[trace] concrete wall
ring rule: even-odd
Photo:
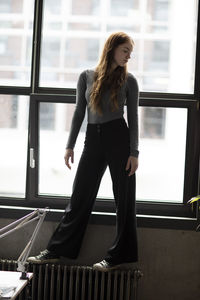
[[[192,231],[171,230],[161,229],[138,228],[139,249],[140,257],[138,265],[144,275],[139,284],[139,300],[200,300],[200,234]],[[95,262],[100,261],[104,256],[115,235],[115,226],[89,225],[83,243],[78,260],[71,260],[63,259],[70,264],[87,265],[91,265]],[[17,259],[30,235],[32,231],[31,226],[0,240],[0,258],[9,259]],[[34,247],[31,254],[36,254],[41,250],[45,248],[49,238],[57,224],[53,222],[44,222]],[[13,220],[4,219],[0,219],[0,229]]]

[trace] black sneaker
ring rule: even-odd
[[[38,264],[53,263],[57,263],[59,261],[60,257],[56,254],[52,252],[48,251],[50,250],[45,249],[44,251],[41,251],[39,255],[31,257],[28,258],[27,261],[33,263]]]
[[[135,263],[134,262],[132,263],[128,263],[114,264],[110,263],[105,260],[102,260],[102,261],[93,265],[93,269],[106,272],[113,270],[120,269],[131,269],[135,267]]]

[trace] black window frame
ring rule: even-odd
[[[188,94],[161,93],[153,92],[141,92],[139,105],[143,107],[159,107],[186,108],[188,117],[187,126],[185,165],[184,194],[183,203],[169,203],[159,202],[137,201],[137,213],[140,226],[155,227],[177,228],[177,224],[187,229],[194,228],[196,212],[196,207],[187,204],[188,200],[199,192],[199,181],[200,135],[200,85],[198,84],[200,81],[200,6],[198,2],[198,14],[197,35],[196,54],[195,71],[194,94]],[[39,130],[38,126],[39,118],[39,102],[66,103],[75,103],[75,97],[76,93],[75,89],[59,88],[45,88],[39,86],[40,50],[41,41],[43,0],[35,0],[35,5],[33,31],[31,78],[30,87],[26,87],[0,86],[0,94],[25,95],[30,95],[29,124],[29,130],[27,156],[26,197],[22,199],[7,197],[0,197],[0,211],[5,217],[18,215],[22,214],[23,208],[49,207],[52,211],[49,216],[51,220],[58,220],[59,213],[55,210],[63,211],[69,198],[56,196],[46,196],[38,195],[38,160],[39,138]],[[113,224],[115,217],[115,208],[114,201],[106,199],[102,200],[97,199],[94,209],[93,215],[91,219],[93,223]],[[34,148],[34,152],[36,164],[34,169],[30,168],[29,164],[30,154],[30,148]],[[6,214],[7,207],[12,208],[13,213]],[[21,210],[15,211],[16,207],[21,207]]]

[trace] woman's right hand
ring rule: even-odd
[[[74,153],[73,149],[68,149],[70,148],[66,149],[64,157],[65,163],[68,168],[71,169],[71,166],[69,162],[71,159],[71,163],[75,162],[74,161]]]

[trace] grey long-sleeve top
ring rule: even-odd
[[[130,138],[130,155],[137,157],[139,153],[138,148],[138,107],[139,91],[137,81],[133,75],[129,72],[125,82],[119,91],[118,96],[119,109],[112,111],[109,99],[110,97],[110,91],[106,90],[102,95],[102,108],[103,114],[93,113],[90,109],[89,105],[90,98],[90,94],[93,82],[94,74],[94,70],[85,70],[80,74],[77,85],[76,98],[76,106],[73,117],[71,127],[67,144],[66,148],[73,149],[75,145],[78,134],[85,115],[86,107],[87,107],[88,124],[99,124],[114,120],[116,119],[123,118],[124,112],[124,105],[127,104],[127,118],[129,130]]]

